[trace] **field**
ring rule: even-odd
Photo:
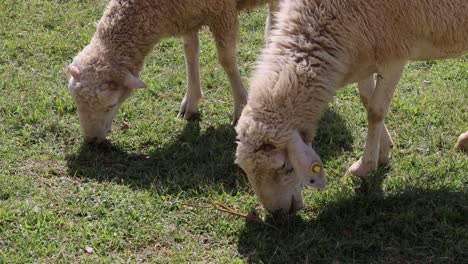
[[[127,262],[170,263],[462,263],[468,259],[468,154],[452,150],[458,135],[468,129],[468,56],[453,60],[410,63],[398,88],[386,123],[395,141],[391,165],[380,169],[365,181],[342,176],[346,170],[362,153],[366,132],[366,117],[355,85],[340,90],[323,118],[315,144],[324,161],[329,183],[325,191],[304,190],[306,208],[287,222],[277,223],[268,217],[251,190],[244,174],[234,163],[235,133],[230,123],[232,104],[228,80],[217,61],[214,43],[207,29],[203,29],[201,45],[202,83],[205,92],[199,120],[187,122],[176,117],[186,85],[181,39],[167,39],[157,45],[147,60],[141,76],[150,89],[140,90],[123,105],[115,121],[109,144],[94,147],[82,144],[76,108],[67,90],[67,75],[64,69],[76,54],[88,43],[107,1],[2,0],[0,6],[0,263],[122,263]],[[239,42],[239,65],[246,85],[262,45],[265,9],[241,15],[241,38]],[[241,212],[255,211],[274,227],[252,222],[214,210],[187,206],[211,204],[215,199]]]

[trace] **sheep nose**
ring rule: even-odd
[[[270,210],[270,212],[274,219],[279,220],[285,219],[284,218],[288,215],[285,212],[285,210],[279,209],[278,210],[271,212]]]
[[[295,213],[303,208],[303,204],[302,200],[297,200],[293,195],[291,198],[291,202],[289,208],[282,208],[272,212],[271,213],[273,217],[274,218],[279,220],[283,219],[288,218],[289,215],[294,215]]]

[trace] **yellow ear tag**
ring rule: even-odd
[[[312,163],[311,169],[310,169],[313,174],[317,174],[320,173],[322,166],[318,163],[314,163],[313,165]]]

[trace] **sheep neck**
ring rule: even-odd
[[[290,72],[290,78],[296,78],[291,87],[293,90],[289,91],[288,100],[289,108],[288,115],[285,116],[290,123],[290,127],[299,130],[307,142],[311,142],[315,135],[322,115],[332,100],[339,86],[339,70],[331,65],[311,66],[305,73],[302,69]]]
[[[96,33],[93,38],[92,43],[100,48],[102,54],[115,64],[125,67],[136,76],[143,66],[145,57],[150,53],[156,43],[165,36],[164,28],[167,26],[160,23],[162,20],[157,18],[157,14],[152,14],[151,19],[147,19],[147,16],[141,13],[137,13],[136,10],[144,10],[149,7],[138,6],[140,2],[137,1],[130,5],[122,5],[114,2],[109,5],[100,21],[98,23]]]
[[[330,57],[326,63],[320,63],[310,62],[316,57],[310,54],[300,57],[289,54],[264,54],[261,65],[274,65],[267,68],[258,68],[252,79],[251,93],[249,97],[249,105],[254,109],[256,120],[275,128],[275,131],[296,129],[300,131],[306,142],[311,142],[315,135],[322,114],[332,100],[342,81],[339,77],[343,75],[344,64]],[[316,50],[322,58],[330,55],[325,52]]]

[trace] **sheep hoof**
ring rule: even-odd
[[[381,166],[385,166],[389,165],[390,161],[390,159],[389,155],[381,155],[379,156],[378,165]]]
[[[387,136],[387,140],[383,142],[380,143],[378,165],[382,165],[385,166],[389,164],[390,162],[390,151],[394,146],[393,140],[392,140],[390,135],[388,133]]]
[[[231,124],[232,126],[236,126],[238,122],[239,118],[240,117],[236,117],[234,114],[233,117]]]
[[[379,156],[378,165],[383,166],[387,166],[390,162],[390,152],[389,154],[390,148],[388,149],[381,149],[379,152]]]
[[[377,169],[377,163],[371,162],[363,162],[361,158],[359,160],[352,164],[348,170],[347,169],[346,175],[350,175],[360,177],[365,177],[369,175]]]
[[[181,103],[180,109],[178,115],[179,118],[183,118],[187,120],[191,120],[197,116],[198,116],[198,100],[193,100],[189,99],[186,97],[185,96],[183,100]]]
[[[234,126],[238,124],[237,123],[239,119],[243,109],[241,106],[241,108],[237,108],[235,107],[232,114],[232,123],[230,123]]]

